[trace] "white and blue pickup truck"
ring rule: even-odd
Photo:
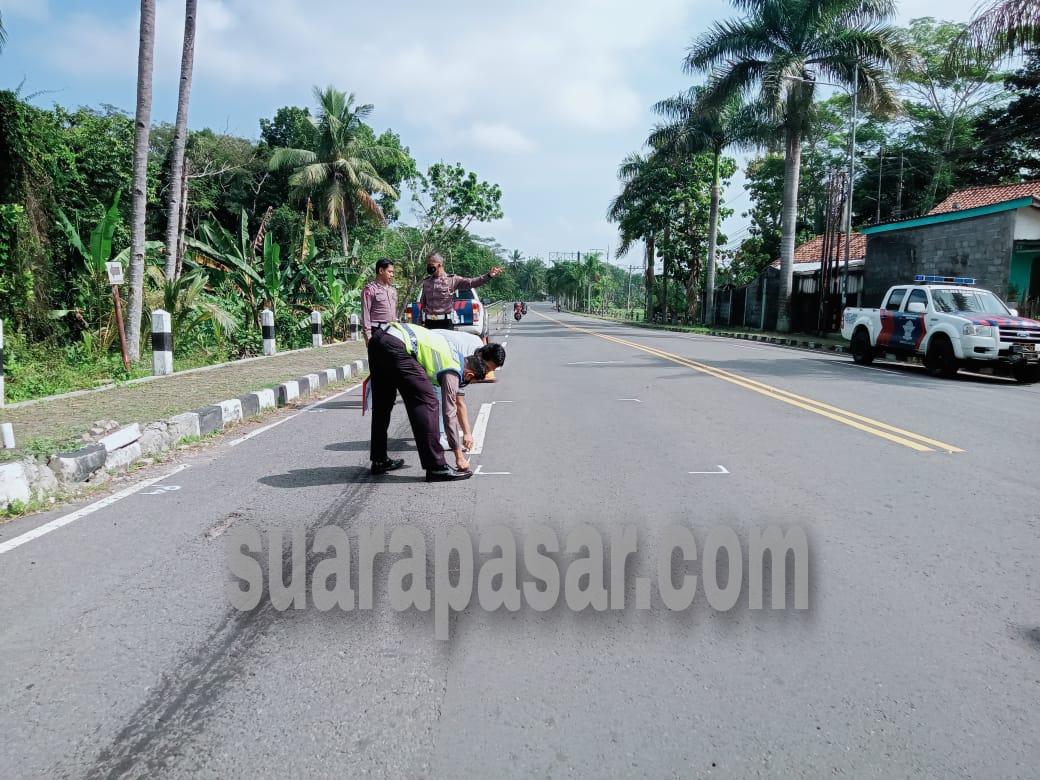
[[[867,365],[881,355],[890,354],[899,358],[920,357],[931,375],[953,377],[960,368],[991,368],[1002,373],[1009,373],[1020,382],[1040,381],[1040,321],[1020,317],[993,293],[973,286],[974,279],[954,277],[916,276],[914,284],[894,285],[887,293],[880,308],[846,308],[843,313],[842,335],[850,341],[850,351],[856,364]]]

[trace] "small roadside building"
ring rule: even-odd
[[[790,307],[792,331],[834,330],[840,328],[842,278],[845,274],[846,234],[840,233],[827,238],[819,235],[796,247],[793,262],[792,294]],[[781,260],[777,259],[763,270],[755,280],[743,286],[725,286],[716,290],[715,320],[717,325],[734,326],[773,331],[777,325]],[[857,306],[862,292],[866,241],[861,233],[852,233],[849,243],[847,305]],[[827,292],[821,305],[821,291],[826,288]]]
[[[1006,300],[1022,314],[1037,313],[1040,296],[1040,181],[1015,184],[977,187],[955,192],[923,217],[865,227],[867,264],[864,277],[863,306],[877,307],[891,285],[909,282],[917,274],[975,278],[978,286],[992,291]]]

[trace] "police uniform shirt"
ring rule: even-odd
[[[452,274],[428,277],[424,280],[422,294],[420,301],[424,315],[447,315],[452,313],[454,308],[454,292],[459,289],[470,289],[481,286],[489,282],[491,278],[490,274],[485,274],[479,277],[467,278]]]
[[[373,281],[364,286],[362,298],[362,323],[366,339],[370,338],[373,324],[397,321],[397,289],[391,285],[384,285],[377,281]]]

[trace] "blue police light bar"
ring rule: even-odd
[[[974,285],[976,281],[974,278],[958,277],[950,277],[923,275],[916,275],[914,281],[918,283],[936,283],[960,285]]]

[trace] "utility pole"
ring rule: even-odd
[[[628,267],[628,287],[627,298],[626,311],[631,311],[631,291],[632,275],[634,266],[630,265]]]

